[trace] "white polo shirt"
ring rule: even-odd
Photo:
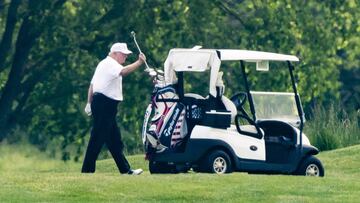
[[[91,83],[93,87],[93,92],[95,93],[96,92],[101,93],[110,98],[116,100],[121,101],[123,100],[122,87],[122,77],[120,74],[121,71],[124,67],[116,61],[116,60],[109,56],[106,57],[106,58],[101,61],[98,65],[92,78]]]

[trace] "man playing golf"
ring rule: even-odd
[[[85,111],[89,116],[92,115],[93,119],[93,127],[83,163],[82,169],[82,173],[94,173],[96,166],[96,160],[104,143],[106,144],[113,157],[121,174],[139,175],[144,171],[141,169],[132,170],[128,162],[123,153],[123,143],[121,139],[121,134],[116,122],[117,106],[119,102],[123,100],[122,87],[122,77],[125,76],[134,71],[138,68],[145,62],[146,58],[144,54],[139,54],[138,60],[135,62],[126,66],[122,66],[128,55],[132,53],[127,47],[126,43],[114,43],[111,48],[109,55],[99,63],[92,78],[88,93],[88,99]]]

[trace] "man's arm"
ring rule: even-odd
[[[137,61],[124,67],[121,71],[120,74],[121,76],[125,76],[129,74],[134,71],[142,65],[146,59],[145,55],[143,54],[139,54],[139,57]]]
[[[93,86],[91,83],[88,90],[88,94],[87,103],[91,103],[92,102],[93,92]]]
[[[93,95],[93,86],[91,83],[88,90],[88,96],[87,103],[84,110],[87,115],[90,116],[92,115],[91,106],[92,99]]]

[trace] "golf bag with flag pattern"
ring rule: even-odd
[[[175,89],[172,85],[164,87],[160,85],[155,85],[151,98],[151,102],[148,106],[145,115],[142,132],[142,138],[147,154],[156,153],[160,153],[168,150],[172,151],[176,151],[183,144],[185,136],[187,135],[187,127],[186,123],[185,114],[186,113],[184,104],[180,103],[178,96]],[[151,115],[153,115],[150,121],[149,119]]]

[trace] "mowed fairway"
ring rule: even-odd
[[[19,146],[0,145],[0,202],[128,202],[267,202],[360,202],[360,145],[321,153],[318,157],[323,161],[325,169],[325,178],[319,178],[279,175],[254,175],[236,172],[231,174],[221,175],[206,174],[190,172],[185,174],[163,175],[150,175],[147,169],[147,164],[142,155],[129,156],[129,160],[134,168],[141,167],[146,170],[141,176],[119,175],[112,159],[98,161],[96,174],[80,174],[81,163],[66,163],[49,159],[33,149],[26,148],[24,149]]]

